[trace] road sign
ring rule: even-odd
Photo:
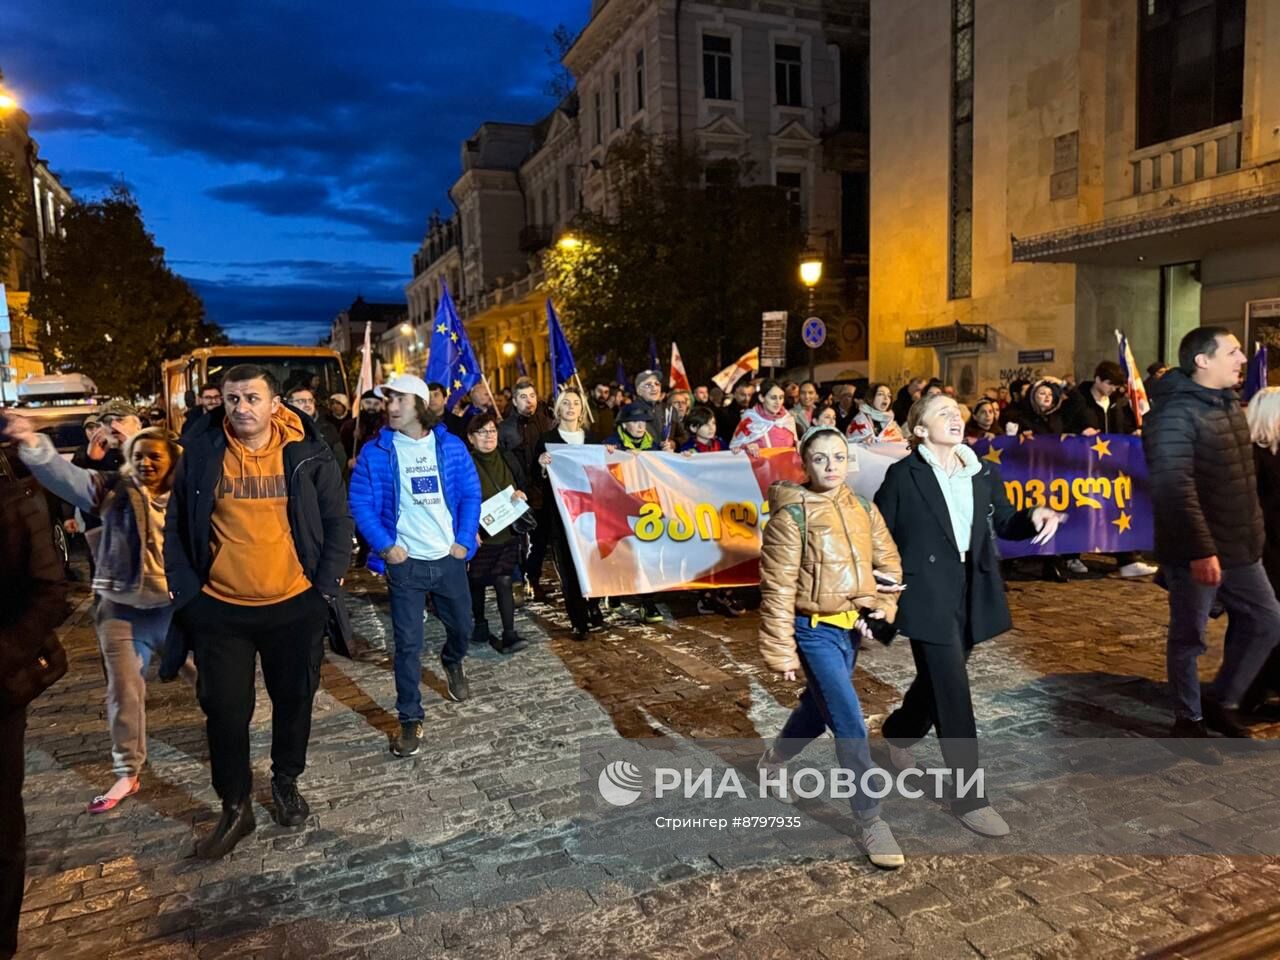
[[[827,332],[825,323],[821,318],[814,316],[806,319],[802,329],[802,339],[807,346],[813,349],[819,348],[824,344]]]
[[[786,332],[788,311],[769,311],[763,313],[761,333],[760,362],[761,367],[786,367]]]

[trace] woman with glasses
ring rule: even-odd
[[[475,627],[471,639],[472,644],[487,642],[499,653],[512,654],[527,647],[529,643],[515,632],[513,575],[520,562],[523,537],[510,526],[491,534],[485,532],[482,526],[479,532],[480,546],[467,566]],[[527,477],[520,461],[509,451],[498,448],[498,417],[491,411],[471,417],[466,429],[472,457],[480,480],[482,503],[511,488],[511,501],[527,501]],[[502,624],[501,637],[495,637],[489,627],[485,612],[485,593],[490,585],[494,591]]]

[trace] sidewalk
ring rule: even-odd
[[[672,598],[680,619],[655,626],[621,625],[575,644],[559,611],[530,606],[519,612],[530,649],[507,659],[484,647],[467,662],[474,698],[460,705],[444,700],[437,624],[428,623],[426,744],[412,761],[391,757],[386,740],[396,728],[390,663],[375,650],[357,663],[329,657],[317,701],[309,770],[300,784],[314,811],[305,828],[285,831],[257,809],[258,830],[226,860],[210,866],[188,859],[194,836],[216,820],[200,711],[183,683],[150,685],[150,762],[140,794],[111,815],[90,818],[83,805],[112,781],[97,653],[84,596],[65,633],[72,670],[31,712],[28,736],[29,885],[20,958],[385,958],[430,956],[625,957],[1097,957],[1141,955],[1280,905],[1280,859],[1263,856],[1040,856],[1002,852],[1000,841],[978,841],[976,854],[915,855],[895,874],[869,867],[851,838],[803,858],[781,843],[764,859],[729,842],[707,855],[669,842],[614,858],[584,851],[578,837],[580,744],[622,739],[748,740],[775,735],[801,687],[770,675],[755,650],[755,616],[734,620],[693,615],[691,600]],[[1150,584],[1099,579],[1065,585],[1013,582],[1010,593],[1017,630],[975,651],[971,666],[979,725],[984,738],[1162,736],[1170,723],[1163,690],[1164,595]],[[1250,784],[1198,799],[1187,828],[1244,820],[1261,835],[1280,829],[1280,784]],[[865,648],[857,684],[873,733],[914,673],[907,644]],[[352,583],[357,628],[377,649],[390,642],[383,586],[361,574]],[[253,733],[257,801],[268,803],[269,704],[261,689]],[[1194,783],[1202,768],[1182,760],[1169,774]]]

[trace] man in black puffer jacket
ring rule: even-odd
[[[1184,750],[1203,763],[1222,762],[1208,744],[1196,739],[1207,737],[1206,727],[1230,736],[1249,736],[1237,721],[1234,709],[1280,637],[1280,606],[1260,562],[1265,532],[1256,489],[1255,468],[1250,433],[1234,388],[1246,359],[1237,338],[1221,327],[1202,327],[1187,333],[1179,347],[1179,366],[1153,385],[1152,411],[1144,422],[1143,441],[1150,474],[1157,557],[1163,566],[1171,604],[1166,666],[1175,703],[1174,737],[1182,739]],[[1203,634],[1215,598],[1227,609],[1229,624],[1224,661],[1202,704],[1196,662],[1205,649]]]

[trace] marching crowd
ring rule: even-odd
[[[528,378],[496,394],[483,382],[452,408],[444,386],[404,374],[357,398],[321,395],[313,381],[278,384],[268,368],[241,364],[204,388],[181,426],[115,401],[102,407],[80,453],[68,460],[22,415],[4,413],[3,432],[37,480],[91,524],[94,621],[104,666],[114,782],[88,809],[105,814],[139,791],[147,757],[145,676],[154,658],[162,679],[187,678],[206,717],[212,783],[223,805],[220,821],[195,847],[199,858],[220,859],[254,828],[249,730],[259,661],[272,705],[272,817],[287,827],[303,823],[310,809],[297,784],[304,770],[324,642],[351,644],[342,590],[353,558],[385,577],[390,600],[399,734],[390,743],[397,757],[417,755],[424,741],[421,675],[424,606],[447,632],[441,659],[451,700],[470,697],[464,662],[471,643],[513,655],[528,645],[516,630],[516,605],[550,600],[544,564],[549,554],[575,640],[605,626],[606,610],[630,601],[648,623],[664,618],[652,597],[585,599],[546,472],[559,444],[602,444],[614,451],[759,455],[764,448],[796,447],[807,481],[773,485],[761,559],[760,649],[769,668],[807,684],[794,713],[761,758],[761,770],[776,774],[813,738],[831,729],[844,766],[870,766],[867,732],[852,680],[861,640],[908,637],[918,674],[882,730],[893,766],[911,766],[910,747],[933,729],[954,770],[975,770],[980,763],[966,663],[973,646],[1010,628],[996,538],[1049,541],[1066,516],[1044,507],[1019,511],[1010,506],[996,465],[977,458],[970,444],[999,435],[1141,433],[1150,471],[1160,580],[1169,593],[1168,671],[1176,718],[1172,734],[1200,762],[1216,762],[1208,732],[1247,736],[1248,711],[1265,710],[1280,669],[1269,657],[1280,634],[1280,547],[1264,535],[1280,527],[1280,389],[1262,390],[1244,413],[1235,391],[1245,356],[1228,331],[1202,327],[1183,340],[1176,369],[1149,371],[1152,408],[1140,425],[1126,398],[1124,369],[1106,360],[1083,385],[1051,378],[994,388],[967,405],[946,382],[917,378],[901,387],[768,380],[665,391],[658,371],[642,371],[632,384],[596,383],[588,394],[567,386],[548,404]],[[0,634],[0,761],[1,955],[11,950],[22,887],[22,740],[26,704],[60,672],[54,628],[65,614],[65,574],[51,547],[42,499],[25,487],[0,496],[0,563],[6,575]],[[845,483],[856,444],[904,440],[912,451],[890,468],[873,503],[855,495]],[[854,798],[862,847],[880,867],[900,866],[903,857],[875,802]],[[1226,610],[1227,652],[1216,680],[1202,692],[1196,670],[1207,619]],[[987,837],[1010,829],[986,800],[955,796],[952,810],[963,825]],[[699,612],[742,613],[738,596],[710,590],[698,597]],[[482,504],[508,499],[517,519],[503,526],[482,523]],[[1076,556],[1046,560],[1044,575],[1059,580],[1088,570]],[[1137,556],[1121,556],[1121,576],[1157,573]],[[491,626],[485,612],[492,589],[500,623]]]

